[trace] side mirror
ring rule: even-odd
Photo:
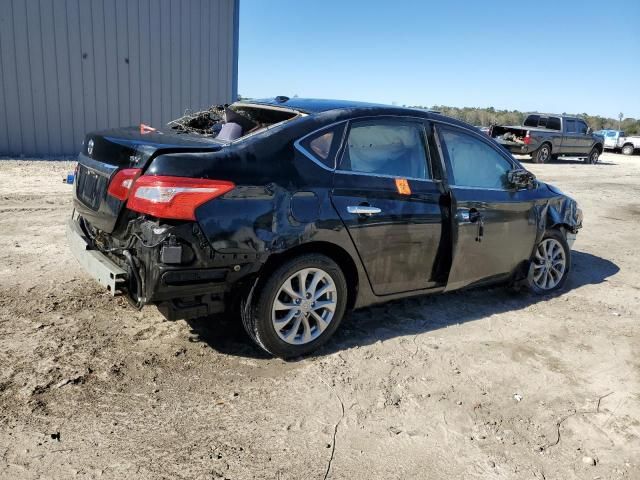
[[[515,169],[507,172],[507,178],[509,185],[517,189],[527,189],[532,188],[535,184],[535,180],[536,178],[534,174],[525,169]]]
[[[587,135],[591,135],[593,132],[591,127],[588,127],[587,130]]]

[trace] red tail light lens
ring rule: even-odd
[[[529,145],[531,142],[530,132],[528,130],[523,140],[526,145]]]
[[[108,194],[122,201],[126,201],[136,178],[141,174],[142,170],[140,169],[124,169],[119,171],[118,171],[110,183],[108,189]]]
[[[224,194],[233,189],[235,185],[231,182],[216,180],[166,176],[141,176],[135,182],[127,203],[127,208],[142,213],[148,214],[159,218],[172,219],[195,220],[195,212],[196,208],[208,201]]]

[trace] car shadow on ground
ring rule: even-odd
[[[331,340],[313,355],[323,356],[354,347],[359,347],[402,336],[411,336],[488,317],[495,314],[510,312],[515,313],[533,304],[545,301],[586,285],[600,284],[619,271],[619,267],[611,261],[585,252],[572,251],[572,272],[563,290],[555,294],[540,296],[525,292],[515,294],[502,286],[478,288],[437,295],[428,295],[390,302],[352,312],[343,320],[342,324]],[[218,352],[236,356],[267,359],[271,357],[256,347],[244,331],[240,320],[229,316],[216,316],[189,320],[187,322],[200,341],[205,342]]]

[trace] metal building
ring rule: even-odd
[[[185,109],[202,109],[214,104],[231,102],[237,95],[239,0],[0,0],[0,155],[52,156],[73,155],[79,151],[85,132],[97,129],[143,123],[158,127],[183,114]]]

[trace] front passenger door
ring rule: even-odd
[[[577,140],[580,151],[579,153],[587,155],[589,154],[593,143],[592,135],[587,135],[588,129],[587,123],[580,119],[577,119],[576,122],[577,133],[578,135]]]
[[[453,231],[452,262],[446,289],[450,291],[487,280],[505,278],[511,274],[521,262],[530,259],[536,238],[535,190],[514,191],[507,183],[507,172],[516,167],[512,160],[489,141],[476,134],[461,128],[443,125],[438,127],[439,138],[447,169],[448,181],[452,198]]]
[[[580,152],[579,137],[577,130],[576,119],[564,119],[564,129],[563,150],[562,154],[571,155],[575,155]]]

